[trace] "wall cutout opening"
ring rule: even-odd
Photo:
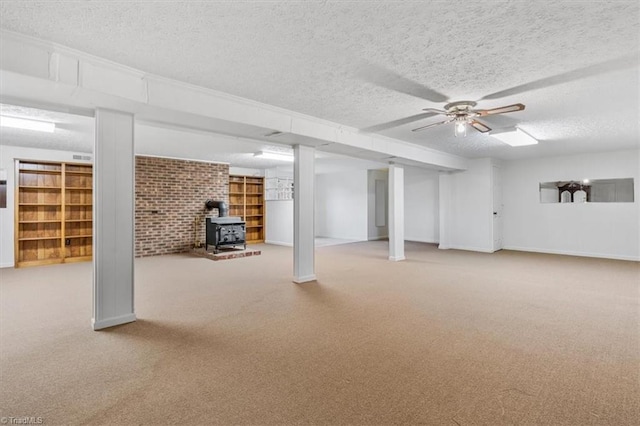
[[[586,179],[566,181],[546,182],[539,183],[540,199],[540,203],[591,203],[614,202],[634,202],[634,178],[618,178],[616,179],[595,179],[597,180]]]

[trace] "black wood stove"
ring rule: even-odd
[[[228,208],[225,202],[208,200],[205,204],[206,208],[210,210],[217,208],[219,212],[219,217],[206,218],[206,231],[205,250],[209,251],[209,246],[214,246],[214,253],[219,253],[221,247],[235,247],[242,246],[246,250],[246,242],[245,221],[242,221],[240,217],[232,217],[228,216]]]
[[[207,218],[206,223],[206,250],[208,250],[210,245],[214,247],[214,253],[218,253],[221,247],[225,246],[232,247],[242,246],[246,250],[245,223],[238,217],[218,217],[214,218]]]

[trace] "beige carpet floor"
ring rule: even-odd
[[[388,262],[386,242],[369,242],[317,248],[316,266],[319,282],[293,285],[291,248],[263,245],[261,256],[215,262],[204,258],[176,255],[136,259],[136,322],[100,332],[91,331],[91,263],[1,270],[0,360],[1,364],[0,417],[41,416],[45,424],[138,425],[180,424],[203,425],[319,424],[547,425],[640,425],[640,263],[504,251],[491,254],[439,250],[428,244],[407,243],[407,262]]]

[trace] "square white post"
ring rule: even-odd
[[[135,321],[134,304],[134,182],[135,172],[134,149],[134,118],[131,114],[99,108],[96,112],[96,128],[94,156],[94,183],[93,228],[94,247],[93,256],[93,310],[92,327],[96,330]]]
[[[314,223],[315,181],[314,158],[315,148],[295,144],[294,149],[295,160],[294,167],[294,242],[293,246],[294,258],[294,275],[293,282],[302,283],[316,280],[314,259],[315,251],[314,240],[315,236]]]
[[[400,261],[405,259],[404,246],[404,169],[400,166],[393,164],[389,166],[389,260],[394,261]]]
[[[439,177],[439,249],[449,249],[451,242],[451,232],[450,219],[452,214],[451,201],[453,187],[451,174],[448,172],[440,172]]]

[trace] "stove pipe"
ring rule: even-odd
[[[219,217],[227,217],[228,215],[229,210],[227,205],[226,202],[222,201],[214,200],[206,200],[205,205],[206,209],[210,211],[211,210],[215,208],[217,208],[219,213]]]

